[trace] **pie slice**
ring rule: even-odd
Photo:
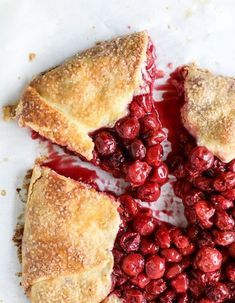
[[[36,77],[28,86],[23,93],[22,97],[16,110],[16,114],[20,126],[27,126],[54,142],[84,156],[88,160],[92,159],[92,152],[94,148],[94,143],[89,134],[102,127],[113,127],[116,121],[128,113],[128,104],[132,101],[133,95],[150,90],[147,86],[148,76],[146,71],[147,53],[149,38],[146,32],[141,32],[99,43],[94,47],[76,55],[59,66],[52,69]]]
[[[117,209],[117,203],[109,196],[96,191],[87,185],[62,176],[48,168],[36,165],[34,168],[29,191],[25,219],[25,225],[22,246],[22,261],[23,269],[22,284],[32,303],[53,303],[57,302],[64,303],[98,303],[107,297],[111,290],[112,283],[111,278],[114,263],[112,250],[119,227],[120,219]],[[111,298],[106,302],[117,302]]]
[[[196,138],[198,145],[205,146],[223,161],[228,162],[235,158],[235,79],[230,77],[217,76],[206,70],[198,68],[195,64],[184,67],[185,80],[184,85],[185,103],[181,110],[183,123],[187,130]]]

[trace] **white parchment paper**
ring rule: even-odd
[[[235,1],[229,0],[105,0],[0,0],[0,106],[13,102],[17,100],[24,86],[34,75],[60,62],[76,52],[92,45],[97,41],[132,32],[145,29],[149,31],[157,50],[159,68],[169,71],[167,64],[172,61],[174,67],[193,61],[216,72],[226,75],[235,75]],[[0,303],[28,303],[19,284],[20,280],[15,274],[20,271],[15,249],[11,240],[15,226],[17,217],[22,209],[22,205],[16,192],[16,187],[21,185],[23,177],[28,169],[32,167],[34,160],[42,150],[36,141],[32,141],[27,130],[19,129],[14,122],[4,122],[0,117]],[[29,53],[35,53],[36,57],[32,62],[28,60]],[[181,222],[178,214],[175,218],[175,223]],[[169,189],[166,188],[166,194],[170,194]]]

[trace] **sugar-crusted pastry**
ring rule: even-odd
[[[223,161],[228,162],[235,158],[235,79],[230,77],[217,76],[207,70],[201,69],[194,64],[184,67],[185,78],[184,85],[185,99],[185,103],[181,111],[184,125],[191,134],[196,138],[198,145],[206,146],[210,150]]]
[[[92,48],[78,54],[66,61],[61,65],[41,74],[32,81],[26,88],[22,96],[16,111],[16,116],[20,126],[27,126],[54,142],[80,154],[91,161],[94,144],[89,134],[94,131],[105,126],[113,126],[116,121],[128,113],[128,105],[131,101],[134,94],[138,94],[143,86],[143,81],[147,47],[149,39],[146,32],[141,32],[99,43]]]
[[[25,225],[22,246],[22,284],[32,303],[85,303],[89,302],[98,303],[105,299],[111,291],[111,275],[113,268],[113,256],[111,251],[119,228],[120,220],[116,202],[109,196],[98,192],[87,185],[62,176],[48,168],[35,165],[29,190],[25,219]]]

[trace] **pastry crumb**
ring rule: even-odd
[[[17,255],[20,262],[21,264],[22,262],[22,240],[23,236],[24,226],[23,224],[17,223],[14,235],[13,236],[12,240],[17,248]]]
[[[131,29],[131,25],[127,25],[127,28],[130,29]]]
[[[0,191],[0,195],[2,196],[6,196],[6,192],[7,194],[6,189],[5,191],[4,189]]]
[[[36,53],[31,52],[31,53],[28,54],[29,61],[31,62],[36,59]]]
[[[22,276],[22,272],[18,272],[14,274],[18,277],[21,277]]]
[[[3,118],[5,121],[9,121],[15,119],[16,111],[17,104],[12,104],[14,105],[9,105],[3,106],[2,110],[3,114]]]

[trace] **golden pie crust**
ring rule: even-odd
[[[198,145],[205,146],[224,162],[228,162],[235,158],[235,78],[229,77],[217,76],[207,70],[198,68],[194,63],[184,68],[185,80],[184,85],[185,99],[185,103],[181,110],[183,123],[187,130],[196,138]]]
[[[146,60],[146,52],[149,38],[146,32],[138,32],[130,35],[99,43],[92,48],[78,54],[66,61],[61,65],[41,74],[32,81],[26,88],[16,110],[16,117],[20,126],[27,126],[54,142],[84,156],[86,159],[91,160],[94,144],[89,134],[94,131],[105,126],[113,126],[116,121],[128,113],[128,105],[131,101],[134,94],[139,92],[142,81],[142,75],[141,68]]]
[[[32,303],[100,303],[107,297],[111,289],[111,275],[113,268],[113,255],[111,251],[119,228],[120,218],[117,210],[118,204],[110,197],[95,190],[87,185],[62,176],[48,168],[37,165],[34,168],[29,191],[25,219],[25,224],[22,245],[22,284]]]

